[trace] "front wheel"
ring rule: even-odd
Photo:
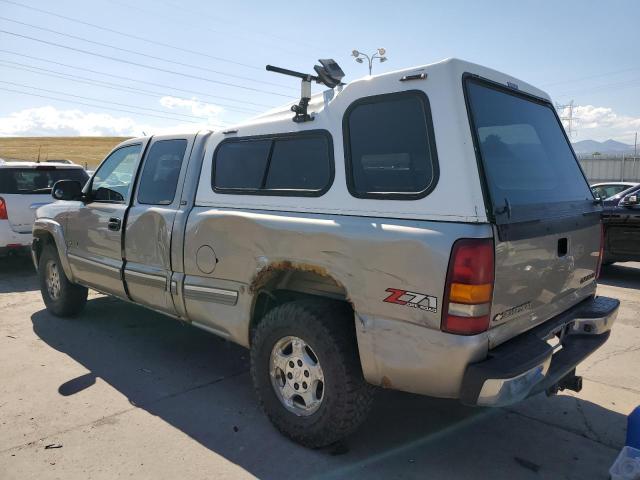
[[[317,300],[303,300],[286,303],[271,310],[260,323],[253,336],[251,352],[251,371],[254,385],[264,410],[271,421],[284,435],[305,446],[315,448],[331,444],[350,434],[364,421],[372,403],[373,388],[365,382],[360,366],[352,311],[345,303]]]
[[[57,251],[54,245],[48,244],[44,246],[38,265],[38,272],[40,283],[41,295],[48,311],[56,316],[63,317],[68,317],[76,315],[83,309],[86,303],[88,294],[88,289],[79,285],[74,284],[69,281],[60,263]]]

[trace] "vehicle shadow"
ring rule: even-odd
[[[601,272],[598,282],[604,285],[627,288],[640,289],[640,269],[635,266],[628,265],[624,263],[616,263],[611,265],[603,266]],[[632,264],[637,266],[637,263]]]
[[[0,257],[0,294],[7,293],[14,293],[38,290],[39,287],[35,269],[30,256],[26,255]]]
[[[343,444],[315,451],[299,447],[278,434],[260,410],[248,374],[248,352],[239,346],[147,310],[109,297],[100,297],[89,301],[83,315],[74,319],[59,319],[42,310],[32,315],[33,328],[38,337],[52,347],[68,355],[88,369],[89,373],[67,381],[59,386],[59,395],[69,396],[92,386],[99,377],[126,396],[131,403],[164,420],[204,446],[260,478],[278,479],[318,477],[347,478],[387,478],[401,476],[400,470],[411,469],[405,476],[424,478],[425,469],[436,472],[433,478],[510,478],[503,464],[510,461],[511,468],[522,468],[522,475],[532,475],[531,468],[540,468],[527,457],[532,441],[547,461],[557,461],[557,446],[542,438],[536,439],[534,433],[509,431],[510,417],[515,414],[506,410],[467,408],[455,401],[435,399],[389,391],[379,391],[373,411],[361,429]],[[624,424],[624,417],[594,404],[582,402],[607,424]],[[459,462],[459,444],[473,451],[470,461]],[[599,478],[616,455],[612,449],[599,472],[595,472],[593,478]],[[518,466],[516,456],[524,457],[523,466]]]

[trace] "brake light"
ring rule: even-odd
[[[445,287],[441,329],[446,332],[463,335],[472,335],[486,331],[489,325],[492,295],[494,280],[494,248],[493,239],[463,239],[456,241],[453,246],[448,268],[446,283]]]
[[[600,242],[599,253],[596,272],[596,278],[597,280],[600,276],[602,264],[604,252],[605,234],[604,224],[600,222]]]
[[[0,198],[0,220],[8,220],[8,216],[7,211],[5,200],[1,197]]]

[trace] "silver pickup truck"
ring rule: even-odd
[[[52,195],[59,201],[38,209],[32,249],[46,308],[57,317],[80,314],[89,288],[138,304],[250,348],[252,378],[262,406],[274,425],[293,440],[310,447],[325,446],[351,433],[365,418],[376,386],[427,395],[459,399],[467,405],[496,406],[511,404],[541,391],[580,390],[576,366],[607,340],[620,302],[595,295],[602,245],[600,211],[547,94],[515,78],[468,62],[452,59],[438,63],[369,77],[304,97],[304,82],[323,76],[304,78],[301,105],[277,109],[226,131],[138,138],[123,142],[107,156],[85,187],[74,181],[57,182]]]

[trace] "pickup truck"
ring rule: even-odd
[[[76,181],[56,183],[52,193],[57,202],[38,209],[32,250],[46,307],[55,316],[79,315],[90,288],[149,308],[249,348],[252,380],[264,411],[281,433],[308,447],[326,446],[353,432],[366,416],[376,386],[438,397],[458,399],[467,405],[498,406],[511,404],[539,392],[581,388],[575,367],[607,340],[619,306],[618,300],[595,295],[602,252],[601,205],[595,200],[548,95],[519,79],[462,60],[453,59],[340,84],[340,78],[316,65],[318,77],[292,72],[303,79],[301,104],[274,110],[225,131],[135,138],[123,142],[108,155],[84,188]],[[314,79],[332,87],[313,96],[304,84]]]

